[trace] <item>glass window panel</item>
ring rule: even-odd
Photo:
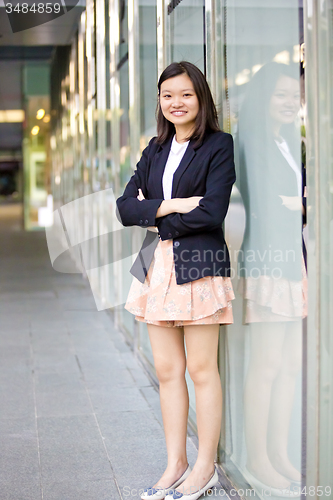
[[[167,15],[167,19],[169,35],[168,62],[185,60],[197,65],[203,73],[205,70],[205,44],[204,21],[205,10],[204,9],[204,0],[182,0],[171,12],[168,8]]]
[[[130,159],[130,133],[129,110],[129,78],[128,55],[128,4],[127,0],[121,0],[118,5],[119,7],[119,32],[118,61],[117,70],[120,96],[119,123],[119,151],[120,173],[120,192],[122,193],[125,186],[133,174],[133,170]],[[119,310],[119,320],[130,336],[134,336],[134,316],[122,307]],[[129,289],[132,277],[126,268],[124,270],[120,261],[118,280],[121,279],[121,283],[117,282],[118,289]],[[121,231],[121,248],[126,249],[132,248],[131,233],[127,231]]]
[[[309,222],[308,244],[309,252],[309,325],[308,342],[309,370],[308,381],[309,389],[308,394],[307,487],[314,485],[319,497],[322,486],[323,495],[331,496],[333,488],[332,466],[333,456],[333,427],[332,412],[333,390],[333,318],[332,314],[333,292],[333,139],[333,6],[332,2],[309,2],[307,6],[306,68],[313,70],[306,74],[307,93],[309,97],[307,111],[307,138],[309,162],[308,188]]]
[[[140,129],[140,149],[143,150],[147,145],[150,139],[156,135],[156,122],[155,113],[157,101],[157,48],[156,11],[156,0],[139,0],[139,31],[138,35],[139,39],[139,60],[140,82],[140,108],[139,117],[140,121],[137,125]],[[139,341],[141,350],[151,365],[152,370],[154,365],[151,347],[148,334],[147,325],[142,322],[137,322],[139,334]],[[137,227],[137,241],[142,241],[146,230]]]
[[[111,79],[110,70],[110,29],[109,6],[110,2],[107,0],[105,2],[105,43],[106,65],[106,164],[107,172],[106,177],[109,182],[111,182],[111,168],[112,163],[111,142],[111,106],[110,83],[110,77]]]
[[[133,175],[133,170],[131,166],[130,159],[129,132],[130,134],[129,121],[129,97],[128,64],[127,59],[122,65],[119,71],[120,102],[120,160],[121,176],[120,181],[122,186],[125,186],[129,179]]]
[[[276,0],[254,1],[228,0],[217,13],[221,28],[218,38],[221,44],[218,51],[224,61],[217,66],[221,69],[220,84],[223,104],[225,129],[234,135],[237,178],[225,227],[233,270],[232,276],[236,299],[233,303],[234,313],[234,324],[228,328],[225,349],[226,358],[225,425],[220,454],[227,470],[238,485],[245,486],[242,477],[261,494],[265,486],[272,492],[290,487],[290,480],[301,480],[302,364],[302,318],[306,316],[306,275],[303,256],[303,247],[301,133],[302,118],[299,58],[299,0]],[[221,369],[225,369],[223,359]]]
[[[156,136],[156,120],[155,115],[157,100],[157,42],[156,19],[156,4],[155,0],[139,0],[139,30],[140,52],[140,130],[141,146],[145,147],[151,137]]]
[[[332,309],[333,299],[333,89],[332,85],[333,77],[333,2],[322,2],[318,24],[319,30],[319,62],[320,72],[318,76],[320,103],[320,122],[319,127],[320,153],[320,170],[321,174],[320,185],[320,221],[321,251],[320,260],[322,264],[320,276],[321,282],[321,309],[320,313],[321,329],[321,350],[320,413],[321,417],[320,424],[320,462],[319,485],[326,485],[326,495],[329,487],[333,490],[332,464],[333,460],[333,421],[332,417],[333,389],[333,317]]]
[[[120,108],[119,112],[120,118],[119,128],[120,138],[120,167],[121,171],[120,180],[121,187],[124,187],[133,173],[130,162],[129,137],[130,132],[129,123],[129,79],[128,56],[128,1],[122,0],[119,3],[119,46],[118,65],[117,67],[118,71],[120,98]]]

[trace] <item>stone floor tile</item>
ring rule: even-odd
[[[72,481],[60,481],[54,482],[44,481],[43,486],[43,500],[116,500],[121,499],[116,483],[112,480],[101,480],[97,481],[91,480],[76,481],[70,480]]]
[[[139,390],[135,387],[125,387],[123,388],[114,388],[108,391],[97,390],[99,391],[91,390],[89,393],[93,406],[94,410],[97,414],[102,413],[107,413],[117,411],[130,411],[134,409],[139,410],[145,410],[149,411],[151,408],[142,396]]]
[[[135,409],[131,411],[115,412],[100,414],[97,415],[98,423],[103,437],[115,441],[122,443],[126,446],[126,442],[129,447],[131,440],[143,435],[149,436],[149,439],[161,439],[164,437],[164,433],[163,429],[151,411],[141,411]]]
[[[19,478],[17,473],[16,476],[11,478],[7,480],[0,480],[0,484],[1,500],[42,500],[42,494],[40,480],[39,478],[31,477],[26,478],[20,477]]]
[[[122,334],[114,327],[112,310],[97,311],[89,283],[78,274],[57,273],[51,266],[44,232],[24,232],[18,229],[13,231],[6,230],[0,249],[0,256],[4,264],[0,294],[0,489],[0,500],[121,500],[139,498],[139,490],[147,487],[163,473],[167,461],[165,441],[158,393]],[[188,438],[187,445],[189,463],[194,464],[197,452],[192,440]]]

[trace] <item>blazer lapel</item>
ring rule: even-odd
[[[195,142],[191,140],[179,165],[175,172],[173,177],[172,190],[171,196],[172,198],[176,197],[177,190],[180,182],[181,177],[189,165],[196,153],[196,152],[193,148],[193,142]]]
[[[163,174],[164,170],[166,164],[170,149],[172,140],[172,136],[166,143],[161,146],[163,148],[159,152],[155,154],[152,160],[151,169],[150,169],[152,180],[152,185],[155,192],[157,200],[158,199],[164,198],[163,192],[162,181]]]
[[[173,137],[171,137],[165,144],[161,146],[162,148],[159,152],[155,154],[152,160],[151,168],[152,184],[154,187],[156,198],[164,198],[163,192],[162,181],[163,174],[170,150]],[[195,140],[191,140],[179,165],[175,172],[173,177],[172,192],[171,196],[175,197],[177,192],[181,177],[189,165],[196,153],[196,152],[193,146]]]

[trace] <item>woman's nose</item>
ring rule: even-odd
[[[175,97],[172,103],[173,108],[174,107],[178,107],[183,105],[182,104],[181,98]]]
[[[293,96],[290,96],[286,99],[285,104],[288,108],[294,108],[295,104],[295,102]]]

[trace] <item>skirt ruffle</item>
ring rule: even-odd
[[[246,277],[248,278],[240,278],[238,285],[238,291],[243,297],[243,323],[247,324],[254,322],[270,322],[293,321],[298,320],[307,316],[308,291],[308,284],[304,258],[302,261],[302,281],[294,281],[283,278],[274,278],[270,276],[261,276],[258,278]]]
[[[134,277],[130,289],[125,306],[128,311],[135,315],[137,320],[162,326],[182,326],[196,324],[233,324],[232,306],[231,301],[235,298],[230,277],[212,276],[206,277],[181,285],[177,285],[175,273],[173,250],[173,240],[159,240],[145,282],[142,283]]]

